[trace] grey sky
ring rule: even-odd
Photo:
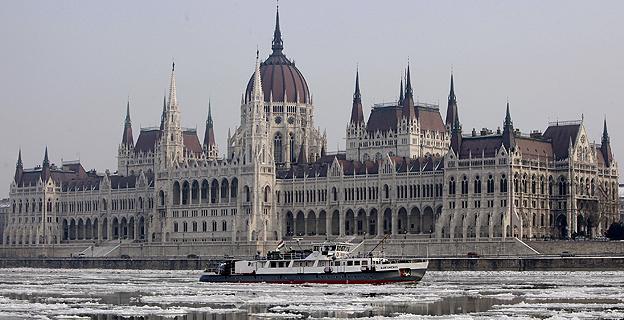
[[[284,1],[280,2],[280,17],[286,55],[295,61],[310,86],[316,108],[316,125],[327,129],[330,152],[338,143],[344,148],[344,129],[350,113],[355,67],[359,63],[361,86],[366,115],[372,103],[397,99],[400,77],[409,57],[414,91],[421,101],[441,103],[444,116],[451,66],[455,73],[455,85],[464,132],[484,127],[495,128],[503,122],[505,101],[509,97],[514,124],[524,132],[535,129],[544,130],[548,121],[580,119],[582,113],[591,137],[599,143],[603,116],[607,114],[614,153],[618,160],[623,154],[624,131],[619,123],[622,116],[624,55],[624,1]],[[202,138],[209,98],[212,102],[216,138],[223,154],[227,129],[239,124],[239,99],[253,70],[257,45],[263,58],[269,55],[274,23],[275,1],[167,1],[4,1],[0,13],[1,118],[0,197],[7,196],[20,145],[25,167],[40,165],[47,144],[53,163],[80,158],[86,169],[115,169],[117,148],[121,138],[127,96],[129,95],[135,140],[141,127],[158,125],[164,91],[167,87],[171,60],[175,57],[178,93],[184,127],[197,127]]]

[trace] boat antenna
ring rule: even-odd
[[[386,234],[383,239],[380,240],[375,246],[375,247],[368,252],[368,256],[371,256],[374,250],[384,242],[390,235],[388,234]]]

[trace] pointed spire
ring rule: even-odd
[[[16,165],[16,168],[14,178],[14,180],[18,185],[20,182],[23,171],[23,166],[21,152],[21,148],[20,148],[18,153],[18,157]]]
[[[166,118],[166,92],[163,96],[163,107],[161,115],[161,119],[160,128],[161,131],[164,130],[164,125]]]
[[[41,179],[44,182],[46,182],[50,176],[50,164],[48,156],[48,149],[46,145],[45,152],[42,168]]]
[[[175,67],[175,62],[172,63],[172,68],[170,80],[169,95],[169,99],[167,107],[168,110],[171,110],[173,108],[177,109],[177,101],[176,88]]]
[[[605,117],[604,121],[602,138],[600,151],[602,153],[605,164],[606,167],[610,167],[611,163],[612,163],[613,159],[612,151],[610,145],[610,140],[607,128],[607,124],[606,117]]]
[[[206,122],[205,134],[204,139],[203,145],[205,150],[216,145],[214,132],[213,125],[213,121],[211,113],[211,103],[209,99],[209,105],[208,116]]]
[[[305,150],[305,142],[302,142],[297,160],[297,163],[300,164],[304,164],[308,163],[308,162]]]
[[[363,108],[362,109],[361,95],[359,85],[359,68],[356,68],[356,78],[355,89],[353,97],[353,101],[351,115],[350,123],[360,124],[364,123]]]
[[[272,43],[272,49],[274,54],[279,54],[282,52],[283,48],[283,42],[281,34],[280,26],[279,21],[279,4],[277,5],[276,14],[276,20],[275,24],[274,37]]]
[[[18,158],[16,165],[18,167],[23,167],[22,157],[21,152],[21,147],[20,149],[19,147]]]
[[[260,68],[259,51],[257,50],[255,69],[254,76],[254,80],[251,100],[254,101],[264,101],[264,98],[262,86],[262,81],[261,77]]]
[[[400,93],[399,98],[398,105],[402,105],[403,103],[404,97],[404,93],[403,78],[401,78],[400,85]]]
[[[602,144],[609,143],[610,143],[610,140],[607,127],[607,121],[605,116],[604,121],[603,128],[602,143]]]
[[[452,128],[459,119],[457,104],[457,102],[454,90],[454,84],[453,73],[451,73],[450,88],[448,99],[447,111],[446,116],[446,125]]]
[[[49,166],[50,165],[49,160],[48,153],[48,149],[46,145],[45,151],[43,163],[43,167]]]
[[[405,94],[402,106],[403,107],[402,112],[403,116],[409,118],[407,119],[412,119],[417,117],[417,112],[414,106],[413,92],[411,84],[410,66],[408,61],[408,64],[406,74],[406,79]]]
[[[124,129],[122,137],[122,145],[123,145],[130,148],[134,146],[133,136],[131,122],[130,115],[129,98],[127,102],[127,107],[125,120]]]
[[[508,151],[511,151],[515,146],[515,138],[513,124],[510,114],[510,112],[509,101],[507,101],[505,121],[504,122],[502,138],[503,138],[503,144]]]

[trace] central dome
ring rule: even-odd
[[[296,67],[283,53],[283,43],[279,26],[279,11],[277,11],[276,18],[276,25],[274,33],[274,38],[272,42],[272,53],[260,66],[260,73],[264,97],[264,101],[268,102],[271,100],[275,102],[310,103],[310,94],[307,83],[301,72]],[[250,101],[252,96],[254,81],[253,73],[246,87],[245,102]]]

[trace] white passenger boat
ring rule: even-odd
[[[312,250],[291,250],[283,253],[279,249],[271,252],[265,257],[252,260],[229,260],[224,262],[213,272],[207,272],[201,276],[200,281],[205,282],[223,282],[246,283],[256,282],[297,284],[302,283],[357,284],[380,284],[400,282],[408,282],[415,283],[421,280],[428,268],[428,261],[424,260],[390,259],[382,257],[375,257],[371,252],[363,256],[356,256],[351,254],[351,245],[346,243],[327,243],[314,244]]]

